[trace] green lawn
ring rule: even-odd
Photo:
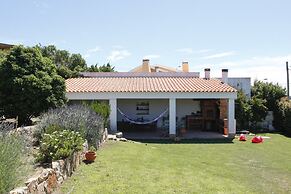
[[[214,142],[210,143],[200,142],[168,143],[157,143],[107,142],[102,149],[98,150],[96,163],[88,165],[83,165],[76,171],[74,175],[65,182],[61,189],[62,193],[80,193],[84,194],[95,193],[204,193],[291,193],[291,139],[278,134],[264,134],[272,138],[265,140],[264,144],[253,144],[249,141],[245,142],[240,142],[234,139],[233,143],[222,143]]]

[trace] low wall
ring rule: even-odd
[[[84,154],[88,147],[87,145],[84,145],[84,149],[83,152],[76,152],[71,156],[63,160],[59,160],[51,162],[51,168],[47,168],[45,169],[39,174],[32,178],[28,179],[25,183],[26,187],[20,187],[10,191],[10,194],[26,194],[30,193],[35,194],[44,194],[51,193],[62,184],[64,180],[71,176],[73,173],[78,167],[82,162],[84,158]]]
[[[71,156],[65,159],[61,160],[53,161],[50,168],[46,168],[39,174],[27,180],[24,187],[19,187],[12,190],[9,194],[46,194],[51,193],[63,183],[65,179],[71,176],[76,169],[77,169],[84,159],[85,152],[88,151],[88,144],[86,141],[83,145],[83,151],[76,152]],[[99,147],[106,141],[108,134],[107,128],[106,127],[101,136],[100,142],[97,142],[97,146]],[[24,127],[21,131],[28,131]],[[30,128],[27,127],[27,129],[32,129]]]

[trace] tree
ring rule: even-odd
[[[281,101],[278,101],[278,110],[277,114],[278,118],[280,121],[278,124],[278,126],[285,135],[291,136],[291,100],[288,99],[288,97],[284,97],[279,100]]]
[[[250,99],[249,103],[251,107],[251,113],[252,111],[250,122],[251,120],[252,127],[256,127],[258,122],[261,122],[267,116],[267,112],[268,110],[266,106],[266,100],[258,98],[255,96],[254,96]]]
[[[68,68],[73,71],[75,70],[78,71],[83,71],[85,70],[87,66],[86,67],[86,62],[82,57],[80,54],[72,54],[69,59],[69,61]]]
[[[277,84],[270,83],[266,83],[261,81],[255,81],[251,91],[252,95],[252,96],[256,96],[256,97],[261,99],[266,100],[266,105],[269,111],[273,111],[276,110],[277,105],[277,101],[281,99],[282,97],[286,96],[286,90],[287,89],[283,88]]]
[[[113,68],[110,63],[108,63],[103,65],[99,67],[98,68],[98,64],[94,65],[91,65],[88,69],[87,67],[87,71],[92,72],[115,72],[114,67],[115,69],[114,65]]]
[[[274,120],[273,121],[273,126],[278,130],[282,129],[281,128],[280,110],[279,109],[278,102],[282,97],[286,96],[286,90],[287,89],[283,88],[277,84],[270,83],[266,83],[261,81],[255,81],[254,85],[252,88],[252,95],[257,97],[266,101],[266,106],[269,111],[273,111]]]
[[[80,54],[69,54],[71,53],[65,50],[61,50],[57,49],[55,45],[41,46],[39,45],[36,47],[40,48],[41,52],[42,52],[43,56],[50,58],[57,67],[57,71],[59,75],[66,79],[73,77],[77,77],[79,76],[79,72],[84,71],[87,69],[87,65],[85,60],[84,60]]]
[[[0,107],[4,107],[4,113],[9,116],[19,117],[19,123],[27,123],[32,116],[37,116],[41,113],[51,108],[62,106],[66,103],[65,90],[65,83],[63,78],[57,74],[56,67],[50,59],[42,56],[42,53],[39,47],[32,47],[14,46],[5,58],[0,67]]]
[[[238,91],[238,95],[235,104],[236,104],[235,109],[235,116],[237,123],[237,125],[238,129],[243,130],[248,129],[252,116],[252,110],[249,100],[246,96],[242,91]]]

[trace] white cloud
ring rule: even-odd
[[[212,50],[210,49],[204,49],[198,50],[194,50],[191,48],[179,48],[181,49],[177,49],[176,51],[182,53],[188,54],[199,53],[206,53]]]
[[[98,52],[102,50],[99,46],[94,47],[96,48],[88,49],[84,55],[83,55],[85,59],[89,59],[87,58],[91,57],[92,54]]]
[[[98,46],[96,46],[96,47],[88,50],[87,53],[92,53],[96,52],[101,51],[101,48]]]
[[[144,59],[149,59],[160,58],[160,55],[154,54],[150,54],[152,55],[147,55],[142,58]]]
[[[234,61],[226,61],[221,63],[215,64],[215,68],[213,65],[205,64],[204,67],[211,67],[213,73],[212,77],[221,77],[221,68],[228,68],[230,77],[251,77],[253,82],[255,79],[262,80],[267,79],[268,82],[278,83],[284,87],[286,87],[286,61],[291,60],[291,54],[284,56],[262,56],[254,57],[247,59],[240,60]]]
[[[209,55],[202,58],[204,59],[209,59],[220,58],[230,56],[235,55],[235,52],[233,51],[227,51],[229,52],[224,52],[211,55]]]
[[[194,50],[191,48],[182,48],[178,49],[175,51],[183,53],[190,54],[194,53]]]
[[[111,61],[109,62],[114,62],[120,60],[121,60],[131,55],[131,53],[127,50],[113,50],[107,58],[107,60]]]

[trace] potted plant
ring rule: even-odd
[[[85,154],[86,161],[93,162],[95,160],[96,156],[96,148],[93,146],[90,147],[90,148]]]

